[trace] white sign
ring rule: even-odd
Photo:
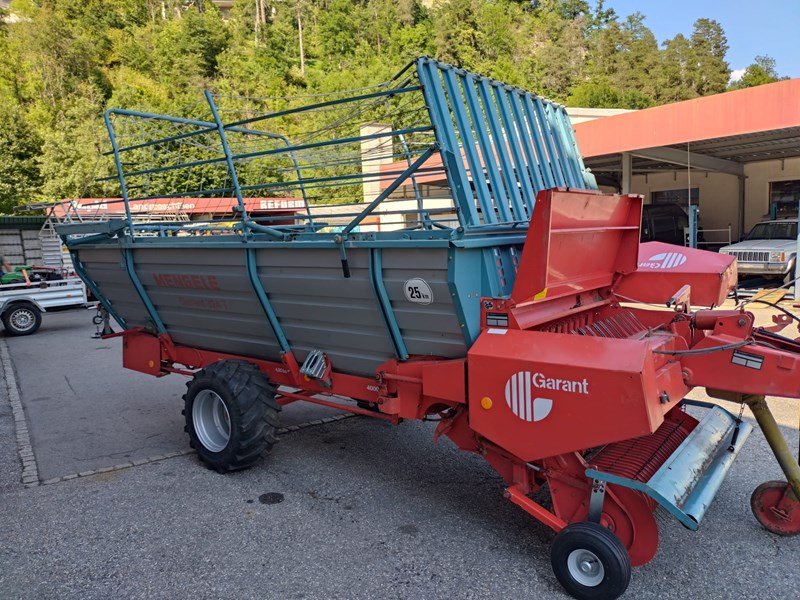
[[[664,269],[666,270],[678,267],[686,263],[687,259],[685,254],[678,252],[666,252],[653,255],[647,261],[639,263],[639,268],[656,269]]]
[[[524,421],[533,422],[541,421],[549,415],[553,406],[553,399],[536,396],[538,390],[544,389],[586,395],[588,394],[588,379],[570,380],[547,377],[539,372],[521,371],[512,375],[508,380],[505,387],[505,395],[506,403],[515,415]]]
[[[433,293],[429,285],[424,279],[418,278],[414,278],[407,280],[404,284],[404,293],[407,300],[411,302],[423,305],[430,305],[433,301]]]

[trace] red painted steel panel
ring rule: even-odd
[[[637,271],[623,277],[614,287],[614,292],[624,299],[629,299],[647,303],[663,304],[684,285],[691,285],[691,304],[703,306],[718,306],[725,300],[729,292],[737,283],[736,261],[733,257],[703,250],[656,242],[647,242],[639,246]]]
[[[533,299],[548,299],[609,286],[617,273],[632,272],[636,267],[642,200],[640,196],[605,195],[589,191],[567,191],[558,188],[539,192],[520,261],[515,284],[511,296],[517,304]]]
[[[670,336],[650,340],[613,339],[517,330],[492,331],[482,333],[468,354],[470,426],[477,432],[523,460],[530,461],[653,433],[662,422],[664,413],[685,393],[678,362],[672,370],[669,364],[657,371],[650,349],[670,341]],[[669,390],[670,402],[662,403],[659,397],[663,390]]]

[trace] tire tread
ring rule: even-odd
[[[277,439],[280,407],[275,398],[276,388],[255,364],[238,360],[227,360],[211,364],[195,374],[187,384],[187,391],[184,396],[186,425],[185,430],[189,434],[191,447],[197,450],[198,458],[212,469],[223,473],[248,468],[270,452]],[[218,392],[226,390],[237,411],[238,434],[230,436],[235,445],[230,445],[219,453],[212,453],[206,450],[194,436],[191,406],[197,391],[210,388]]]

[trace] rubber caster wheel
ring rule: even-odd
[[[580,522],[569,525],[556,535],[551,550],[551,561],[554,574],[559,582],[570,595],[580,600],[614,600],[625,592],[630,582],[631,574],[631,565],[628,553],[621,541],[610,531],[597,523],[589,522]]]
[[[756,519],[764,528],[773,533],[784,536],[797,535],[800,531],[800,502],[796,499],[792,490],[788,483],[783,481],[767,481],[758,486],[751,495],[751,509]]]

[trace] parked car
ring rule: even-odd
[[[72,306],[86,306],[88,302],[85,284],[76,276],[58,272],[42,267],[32,267],[29,273],[27,269],[14,272],[23,275],[22,280],[6,275],[0,282],[0,319],[7,335],[16,336],[31,335],[39,329],[42,321],[42,313],[52,308]]]
[[[755,225],[743,241],[721,248],[719,253],[735,256],[738,262],[738,273],[743,274],[759,275],[774,278],[783,278],[786,283],[794,278],[794,273],[797,251],[798,219],[793,219],[763,221]]]
[[[643,206],[641,237],[641,242],[657,241],[682,246],[687,245],[686,232],[689,226],[689,218],[685,209],[677,204],[671,203],[669,204],[648,204]]]

